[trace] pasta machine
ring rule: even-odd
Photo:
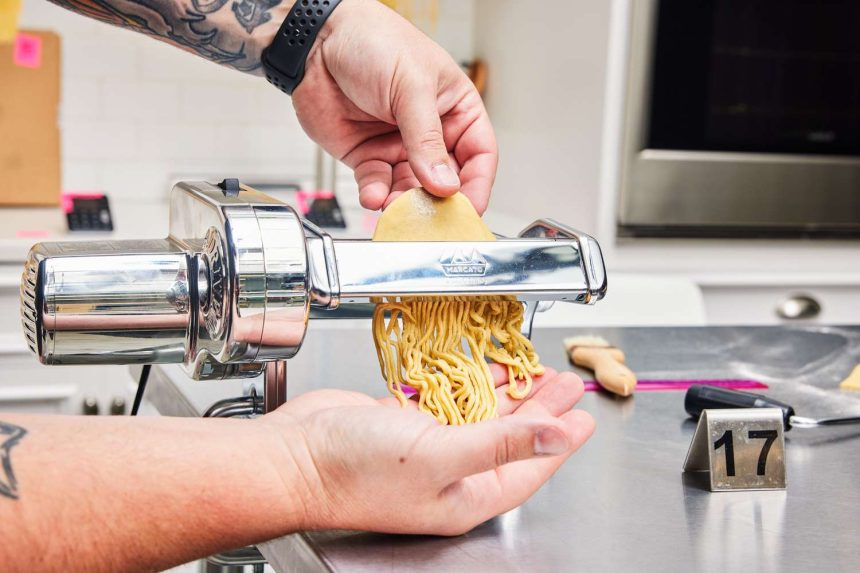
[[[286,362],[300,350],[310,317],[334,315],[355,305],[370,304],[375,297],[450,295],[514,295],[526,305],[525,333],[529,335],[535,310],[554,300],[591,304],[604,297],[607,281],[600,249],[595,239],[551,220],[536,221],[517,237],[490,242],[375,242],[367,240],[336,240],[299,216],[291,207],[229,178],[220,183],[179,182],[171,193],[169,235],[166,239],[150,240],[37,243],[30,251],[21,284],[21,312],[28,345],[42,363],[52,365],[181,363],[190,378],[204,380],[265,376],[264,412],[279,406],[286,396]]]

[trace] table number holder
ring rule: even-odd
[[[684,472],[709,472],[710,491],[786,489],[785,443],[782,410],[775,408],[707,409],[702,412],[684,463]]]

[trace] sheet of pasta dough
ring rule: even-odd
[[[378,221],[373,237],[373,241],[494,241],[495,237],[480,217],[468,199],[461,192],[446,198],[441,198],[431,195],[422,188],[414,188],[404,193],[387,207]]]

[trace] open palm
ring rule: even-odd
[[[308,519],[307,528],[347,528],[400,533],[458,534],[518,505],[532,495],[591,434],[595,425],[587,413],[571,409],[583,393],[582,382],[574,374],[550,371],[536,380],[531,394],[526,400],[512,400],[506,393],[507,380],[504,369],[493,367],[499,401],[500,419],[457,427],[440,425],[429,415],[418,411],[413,400],[403,409],[393,397],[376,400],[363,394],[338,390],[321,390],[297,397],[269,416],[269,422],[284,416],[301,428],[305,443],[299,448],[291,446],[308,490],[309,505],[315,512]]]

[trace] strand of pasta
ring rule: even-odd
[[[530,341],[520,333],[524,313],[522,305],[512,297],[416,297],[407,299],[391,298],[378,302],[373,317],[373,335],[381,370],[390,391],[404,405],[407,399],[403,387],[408,385],[418,393],[418,407],[445,424],[465,424],[497,417],[497,400],[493,381],[486,358],[507,367],[509,376],[508,394],[515,399],[523,399],[530,392],[533,376],[543,374],[543,369]]]

